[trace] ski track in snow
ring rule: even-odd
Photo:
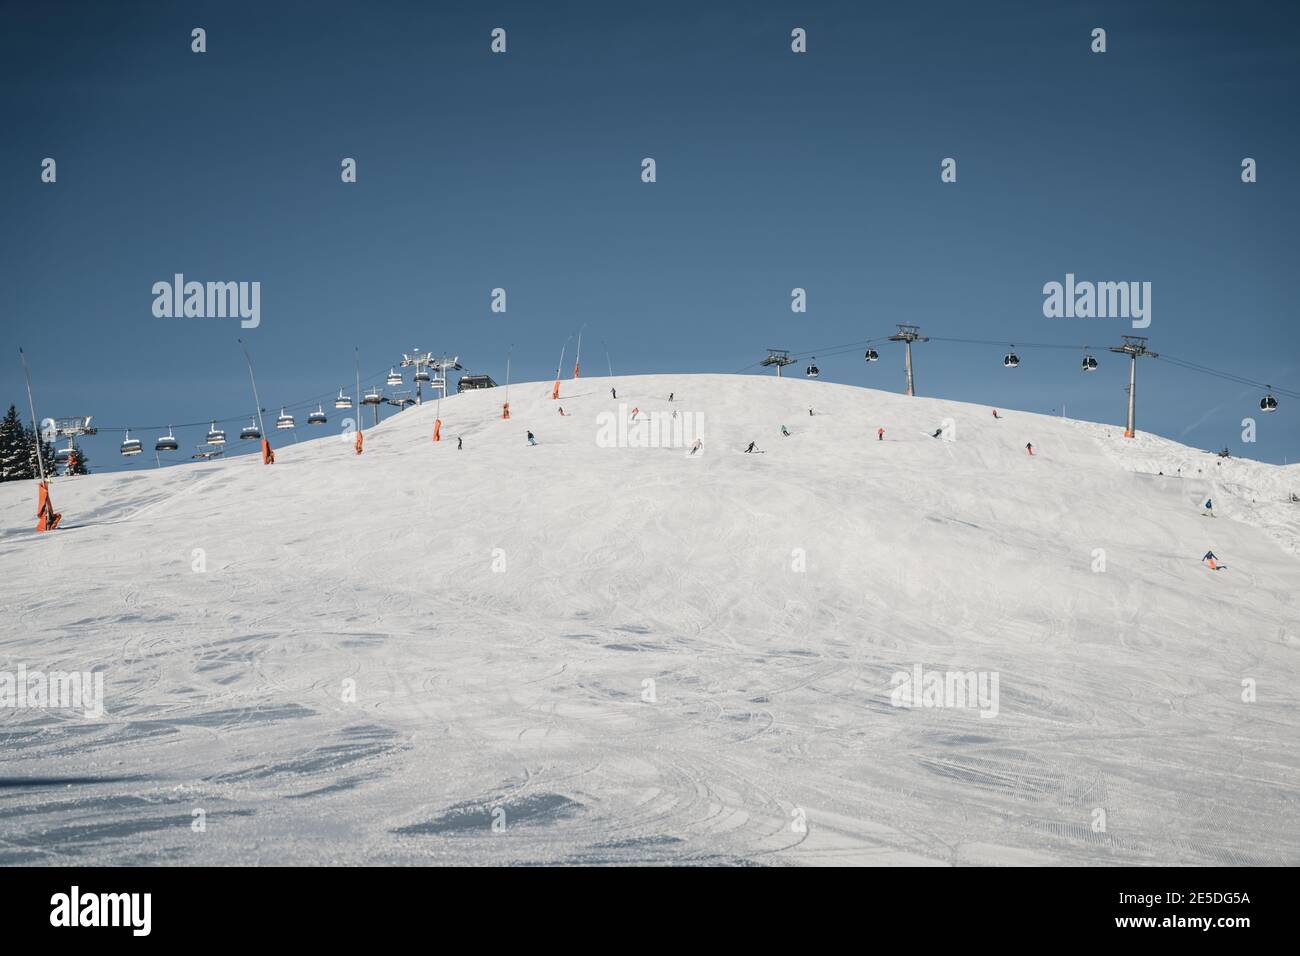
[[[282,448],[272,469],[250,457],[54,482],[66,528],[36,535],[34,482],[0,485],[0,670],[103,670],[107,712],[101,720],[70,711],[0,708],[0,862],[13,864],[604,863],[743,864],[1300,864],[1300,719],[1296,707],[1300,569],[1300,469],[1217,457],[1148,435],[1126,442],[1119,428],[984,407],[793,379],[675,374],[620,378],[615,402],[604,379],[563,383],[561,419],[544,382],[512,386],[510,422],[498,419],[504,389],[465,393],[443,402],[444,442],[431,444],[432,403],[368,429],[363,457],[335,432]],[[1000,712],[892,707],[890,676],[919,663],[931,670],[991,671],[1000,675]],[[597,414],[620,406],[704,413],[704,450],[597,448]],[[928,437],[946,417],[957,422],[956,442]],[[1229,565],[1216,575],[1198,563],[1210,547]],[[1258,682],[1258,701],[1241,701],[1244,678]],[[1198,516],[1204,497],[1214,497],[1216,520]],[[1095,548],[1105,549],[1107,571],[1092,572]]]

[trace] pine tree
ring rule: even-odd
[[[6,415],[0,422],[0,481],[11,481],[30,477],[29,470],[34,462],[27,436],[27,431],[20,420],[15,406],[11,404]]]
[[[39,478],[41,473],[36,458],[38,447],[42,460],[44,475],[49,478],[57,473],[57,460],[53,443],[45,440],[37,441],[37,434],[35,429],[24,429],[24,438],[27,450],[27,460],[28,478]]]

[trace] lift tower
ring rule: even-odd
[[[911,344],[916,341],[924,342],[928,341],[928,337],[920,335],[918,326],[913,325],[897,324],[898,332],[889,337],[889,341],[901,341],[905,343],[905,363],[907,384],[906,391],[907,396],[914,396],[914,381],[911,357]]]
[[[769,348],[767,357],[758,363],[764,367],[775,366],[777,377],[781,378],[781,371],[782,367],[793,364],[795,360],[790,357],[788,350],[773,349]]]
[[[1136,360],[1139,356],[1158,357],[1158,353],[1151,352],[1146,347],[1147,337],[1123,335],[1123,345],[1109,348],[1114,353],[1127,354],[1130,358],[1130,374],[1127,389],[1128,394],[1126,430],[1124,434],[1125,438],[1133,438],[1135,434],[1135,380]]]

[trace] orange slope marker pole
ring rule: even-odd
[[[512,344],[507,357],[507,367],[505,385],[505,400],[503,406],[501,419],[506,420],[510,419],[509,391],[511,355],[513,347]]]
[[[35,439],[35,451],[40,478],[38,490],[38,520],[36,528],[38,532],[52,531],[57,527],[62,515],[54,511],[43,465],[42,446],[38,420],[35,414],[30,375],[23,349],[20,346],[19,351],[25,377],[29,401],[29,410],[32,417]]]
[[[250,356],[246,346],[242,339],[237,339],[245,356],[248,367],[257,414],[259,429],[262,435],[262,458],[263,464],[273,464],[275,459],[267,438],[260,401],[257,391]]]
[[[361,397],[359,379],[359,348],[354,346],[354,359],[356,379],[356,423],[355,452],[359,457],[363,452],[363,444],[362,417],[360,409]]]
[[[573,373],[573,379],[579,379],[582,332],[585,328],[585,322],[578,334],[578,340]]]
[[[564,357],[567,351],[567,342],[573,338],[572,334],[563,345],[561,355],[556,374],[555,381],[551,396],[552,400],[558,400],[559,397],[562,369],[564,362]]]

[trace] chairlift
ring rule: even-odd
[[[878,361],[879,357],[878,352],[873,349],[868,349],[866,352],[864,357],[866,361],[871,362]]]
[[[431,378],[429,371],[424,367],[422,366],[417,369],[413,379],[417,382],[429,382]]]
[[[249,424],[241,429],[239,436],[241,440],[257,440],[261,438],[261,433],[256,424],[255,420],[251,420]]]
[[[158,437],[155,444],[155,452],[170,451],[175,451],[179,449],[179,444],[173,433],[172,427],[169,426],[168,434]]]
[[[276,429],[291,429],[295,427],[295,420],[293,416],[286,413],[285,409],[282,407],[281,412],[276,422]]]
[[[1260,401],[1260,410],[1267,412],[1272,412],[1277,409],[1278,403],[1272,394],[1266,394]]]
[[[221,445],[227,442],[225,430],[218,428],[216,422],[213,421],[207,434],[206,441],[208,445]]]
[[[377,406],[383,402],[383,398],[381,390],[377,387],[371,387],[365,394],[362,400],[362,404]]]
[[[334,404],[337,409],[348,409],[352,408],[352,400],[349,396],[345,395],[343,388],[340,388],[339,394],[336,399]]]
[[[123,456],[132,456],[142,453],[142,445],[141,441],[130,437],[129,429],[124,432],[125,436],[123,441],[120,447],[120,451]]]
[[[308,425],[326,424],[327,418],[322,406],[318,403],[318,408],[309,414],[307,421]]]
[[[1086,372],[1095,371],[1098,367],[1098,363],[1095,357],[1090,354],[1085,354],[1085,355],[1081,362],[1081,369]]]
[[[1013,352],[1005,354],[1003,361],[1004,368],[1016,368],[1020,363],[1020,358]]]
[[[402,384],[403,379],[400,373],[396,372],[395,368],[390,367],[390,371],[387,377],[387,385],[392,386]]]
[[[820,371],[818,367],[815,363],[815,356],[813,359],[813,364],[809,364],[806,369],[806,376],[812,378],[816,378],[820,376]]]
[[[57,465],[66,465],[70,463],[71,455],[71,449],[66,447],[58,448],[55,453],[55,460]]]

